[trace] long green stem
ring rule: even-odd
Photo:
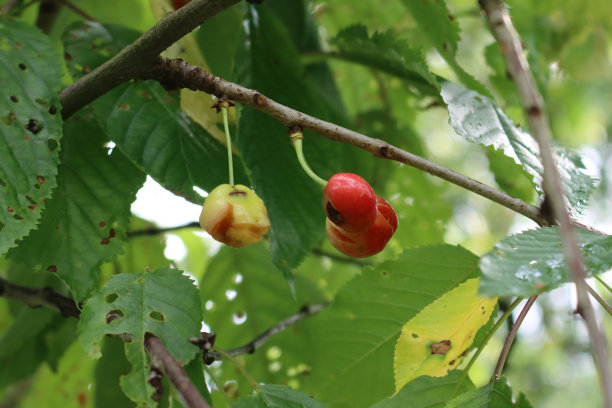
[[[239,362],[231,355],[224,350],[221,349],[215,346],[214,345],[213,349],[224,356],[226,358],[232,361],[249,381],[256,392],[259,393],[259,388],[257,384],[253,378],[243,365]]]
[[[301,132],[299,133],[294,133],[290,135],[291,140],[296,152],[299,162],[303,169],[309,177],[324,188],[326,187],[327,181],[323,179],[314,173],[306,161],[303,153],[302,142],[302,136]]]
[[[229,178],[229,184],[234,187],[234,182],[233,163],[231,137],[230,137],[228,121],[228,107],[221,107],[223,119],[224,128],[225,132],[227,149],[228,158]]]
[[[593,277],[601,284],[610,292],[612,293],[612,288],[600,277],[596,275]]]
[[[501,326],[508,318],[524,298],[522,297],[517,297],[504,313],[497,321],[489,331],[486,336],[481,343],[480,343],[476,352],[472,357],[466,367],[464,368],[463,373],[453,393],[453,398],[458,391],[460,386],[468,375],[471,368],[485,348],[489,341]]]

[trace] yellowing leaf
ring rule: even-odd
[[[485,298],[477,296],[479,278],[468,280],[424,308],[403,327],[395,349],[394,364],[396,392],[413,379],[423,375],[434,377],[444,377],[450,369],[457,367],[464,353],[471,344],[477,331],[488,321],[498,298]]]

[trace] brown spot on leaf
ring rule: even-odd
[[[118,106],[118,109],[126,111],[130,109],[130,106],[126,104],[122,104]]]
[[[37,204],[30,204],[28,207],[28,209],[32,212],[34,212],[36,210]]]
[[[450,348],[451,344],[451,340],[442,340],[442,341],[430,344],[431,355],[432,354],[438,354],[443,355],[447,353]]]
[[[108,245],[110,243],[110,239],[107,237],[106,237],[102,239],[100,243],[102,244],[100,245]]]
[[[25,128],[31,132],[35,134],[36,134],[42,129],[40,129],[38,121],[35,119],[29,119],[28,123],[24,125]]]
[[[57,272],[57,266],[55,265],[51,265],[47,268],[47,272],[48,271],[55,273]]]
[[[19,49],[22,48],[22,44],[18,42],[16,42],[15,45],[15,47]]]
[[[115,230],[111,228],[109,231],[109,238],[114,238],[115,236]]]
[[[7,211],[11,213],[14,213],[15,209],[14,211],[14,208],[9,206],[8,208],[7,206]]]
[[[450,367],[451,366],[455,364],[455,360],[451,360],[449,363]]]
[[[36,176],[36,178],[39,184],[43,185],[45,181],[45,177],[41,175],[37,175],[39,176]]]
[[[106,226],[106,222],[104,221],[100,221],[98,224],[101,228]]]
[[[87,73],[91,72],[91,71],[90,67],[86,66],[83,66],[82,71],[83,69],[83,72]]]

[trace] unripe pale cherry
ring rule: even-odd
[[[334,224],[347,232],[356,232],[365,230],[374,222],[377,216],[377,208],[376,196],[368,182],[358,175],[350,173],[339,173],[332,176],[327,183],[324,191],[323,200],[323,207],[329,220]]]
[[[326,219],[326,227],[327,237],[334,247],[344,254],[352,257],[359,258],[371,256],[382,251],[396,230],[398,225],[398,219],[395,212],[388,202],[380,197],[376,196],[377,208],[377,215],[375,220],[366,230],[352,233],[342,229],[332,223],[330,219]]]
[[[261,240],[268,231],[270,224],[264,203],[251,189],[243,185],[236,185],[222,184],[213,189],[205,200],[199,220],[201,225],[215,240],[236,248],[255,243]]]

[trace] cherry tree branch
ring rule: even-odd
[[[130,238],[141,236],[150,236],[178,230],[188,228],[201,228],[199,222],[195,221],[184,224],[175,226],[167,227],[151,227],[138,230],[128,231],[126,235]]]
[[[549,226],[553,222],[542,214],[538,208],[498,190],[445,167],[391,145],[384,141],[372,138],[332,123],[311,116],[281,104],[263,95],[259,92],[225,80],[184,61],[175,59],[158,58],[148,70],[143,71],[139,79],[152,79],[158,81],[167,88],[187,88],[192,90],[201,91],[220,97],[225,95],[232,100],[261,111],[273,117],[286,126],[297,126],[315,131],[328,139],[353,145],[369,152],[376,157],[392,160],[417,168],[491,200],[531,219],[540,225]]]
[[[544,101],[539,92],[522,48],[521,40],[511,20],[505,4],[500,0],[480,0],[480,6],[485,13],[493,33],[505,58],[508,73],[516,84],[533,137],[537,141],[544,170],[543,179],[543,189],[550,202],[554,218],[558,220],[567,264],[576,286],[578,302],[577,312],[583,317],[590,337],[594,358],[599,374],[607,407],[612,407],[612,374],[605,335],[597,323],[593,307],[588,295],[585,281],[586,275],[585,267],[567,207],[559,172],[551,149],[549,124]]]
[[[159,338],[149,333],[146,333],[144,343],[145,347],[151,358],[151,364],[162,372],[170,381],[185,405],[190,408],[211,408],[203,399],[200,393],[183,369],[167,350]]]
[[[193,0],[180,9],[165,16],[154,26],[133,43],[127,46],[112,58],[68,87],[61,91],[59,96],[62,107],[62,116],[64,120],[97,98],[121,84],[125,82],[138,77],[141,72],[149,68],[156,60],[160,53],[208,19],[230,6],[239,2],[241,0]]]
[[[35,308],[43,306],[60,312],[65,317],[80,317],[80,310],[73,299],[59,294],[49,287],[39,288],[32,288],[19,285],[9,282],[0,277],[0,297],[4,297],[10,299],[15,300]]]
[[[303,306],[298,312],[290,316],[271,327],[259,335],[251,341],[242,346],[229,350],[224,352],[233,357],[244,354],[252,354],[266,343],[271,337],[303,319],[319,312],[328,306],[329,303],[326,302],[322,303]],[[205,362],[208,364],[225,358],[224,354],[214,351],[208,351],[207,356],[209,359]],[[195,344],[199,345],[203,344],[208,346],[209,342],[203,342],[198,338],[190,340]],[[212,346],[212,342],[208,348],[204,347],[206,352]]]

